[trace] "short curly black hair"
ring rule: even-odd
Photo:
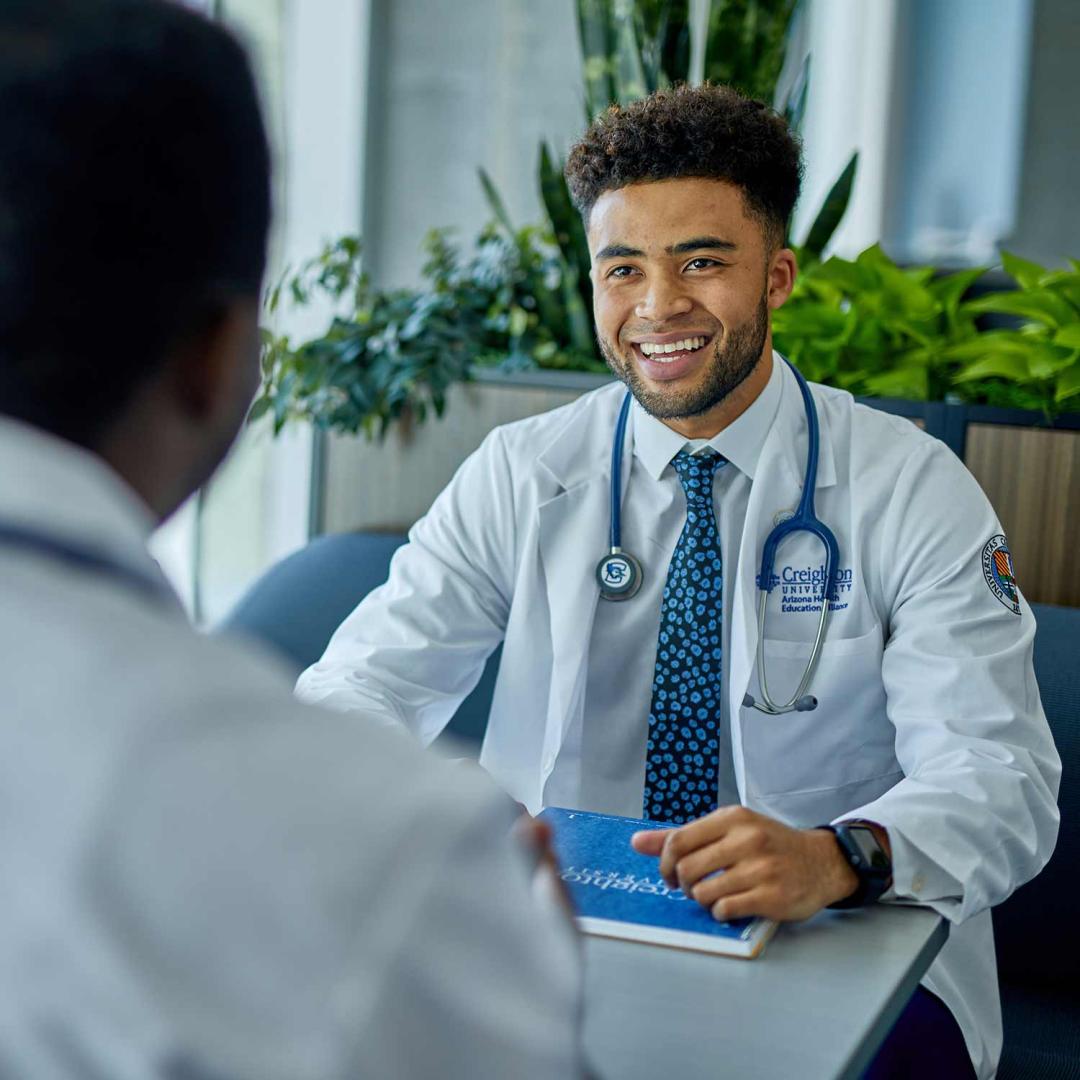
[[[782,118],[760,101],[754,100],[727,86],[705,84],[658,91],[627,106],[613,105],[594,121],[570,153],[565,171],[572,200],[586,222],[594,205],[603,193],[636,183],[685,178],[709,178],[729,182],[742,191],[748,213],[762,224],[768,243],[782,245],[799,192],[802,172],[801,144]]]

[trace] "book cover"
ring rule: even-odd
[[[768,919],[753,918],[722,922],[715,920],[709,911],[677,889],[670,889],[659,875],[657,858],[636,852],[629,843],[633,832],[667,827],[657,822],[550,807],[538,816],[550,824],[563,879],[576,909],[579,926],[583,932],[668,946],[750,958],[758,956],[776,925]]]

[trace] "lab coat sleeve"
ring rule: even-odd
[[[454,766],[409,741],[342,716],[309,711],[250,682],[173,705],[133,745],[104,801],[84,875],[98,937],[118,954],[162,1019],[162,1055],[183,1054],[184,1075],[250,1077],[575,1077],[580,1056],[581,965],[570,921],[532,890],[529,860],[510,832],[519,810],[477,766]]]
[[[527,1080],[584,1076],[580,1027],[582,1010],[579,947],[567,913],[559,909],[553,891],[533,888],[524,856],[510,836],[508,819],[490,814],[465,828],[447,851],[428,894],[414,906],[418,914],[403,949],[389,973],[365,1032],[359,1033],[355,1075],[481,1078]],[[449,1037],[436,1041],[431,1038],[431,1013],[415,1008],[415,1002],[437,1002],[439,1026]],[[370,1037],[366,1032],[393,1031],[393,1039]]]
[[[388,582],[367,596],[334,634],[322,658],[300,676],[296,691],[301,700],[348,712],[360,712],[383,723],[404,725],[426,745],[437,736],[481,677],[485,661],[502,639],[509,611],[516,561],[514,490],[502,434],[497,428],[465,462],[428,512],[410,531],[409,542],[393,556]]]
[[[1053,851],[1059,818],[1056,802],[1061,765],[1044,715],[1032,666],[1035,619],[1022,595],[1018,615],[995,596],[983,573],[983,548],[1004,530],[974,478],[951,452],[934,440],[908,459],[883,518],[878,544],[886,630],[882,675],[903,779],[883,796],[842,816],[871,819],[887,828],[893,848],[895,898],[928,904],[956,923],[1001,901],[1043,867]]]

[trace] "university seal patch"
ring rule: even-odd
[[[1020,614],[1019,597],[1011,555],[1008,549],[1006,538],[1002,533],[992,537],[982,549],[982,569],[987,585],[1000,602],[1016,614]]]

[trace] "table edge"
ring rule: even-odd
[[[904,977],[897,985],[874,1022],[860,1040],[839,1074],[836,1080],[859,1080],[915,991],[920,981],[947,940],[949,932],[948,923],[942,916],[938,916],[937,924],[919,951]]]

